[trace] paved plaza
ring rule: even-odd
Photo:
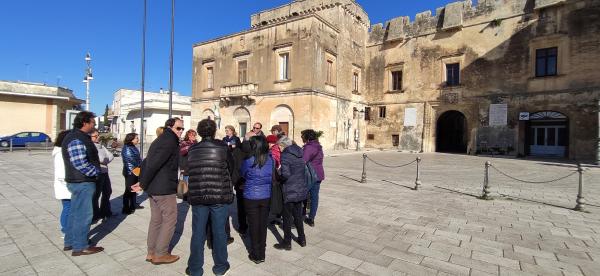
[[[272,227],[268,233],[266,262],[256,265],[248,260],[244,241],[234,232],[235,242],[229,246],[230,275],[509,275],[600,275],[600,168],[589,166],[584,173],[586,212],[574,211],[578,180],[577,174],[552,183],[522,183],[502,175],[497,169],[519,179],[535,182],[557,179],[572,173],[577,167],[572,163],[442,154],[413,154],[390,151],[367,152],[371,159],[387,166],[403,165],[421,156],[421,189],[414,192],[415,164],[399,168],[386,168],[367,161],[367,183],[361,183],[362,154],[350,152],[330,153],[325,160],[326,178],[321,187],[320,202],[315,228],[306,226],[308,247],[302,248],[293,242],[293,251],[277,251],[272,246],[284,232],[279,228]],[[120,215],[92,226],[92,240],[105,248],[104,252],[92,256],[71,257],[69,252],[64,252],[58,218],[61,209],[59,201],[53,197],[53,171],[50,153],[0,152],[0,275],[183,275],[187,263],[191,233],[191,212],[187,204],[179,203],[179,218],[173,253],[181,255],[181,260],[173,264],[157,266],[145,262],[147,230],[150,212],[148,203],[143,196],[138,198],[146,208],[126,217]],[[121,158],[115,158],[110,167],[113,191],[112,212],[120,211],[124,181],[121,175],[122,163]],[[493,165],[489,172],[494,200],[481,200],[484,164],[488,159]],[[211,275],[212,258],[206,253],[205,274]]]

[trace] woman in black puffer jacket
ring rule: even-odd
[[[308,188],[305,179],[305,167],[303,159],[303,150],[288,137],[284,136],[278,142],[282,149],[280,173],[284,200],[283,217],[284,238],[283,243],[273,245],[277,249],[291,250],[291,227],[292,219],[298,232],[298,244],[303,247],[307,245],[303,227],[302,202],[307,199]]]

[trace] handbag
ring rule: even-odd
[[[184,197],[188,192],[188,185],[187,181],[184,180],[183,176],[179,179],[178,183],[176,197],[180,199],[183,199]]]

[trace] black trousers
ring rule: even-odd
[[[132,175],[129,175],[125,176],[125,190],[123,196],[123,212],[127,213],[135,211],[136,203],[136,193],[131,191],[131,186],[136,184],[139,180],[138,181],[138,176]]]
[[[239,189],[236,188],[236,195],[235,195],[237,203],[237,213],[238,227],[238,231],[241,233],[246,233],[248,229],[247,217],[246,212],[244,205],[243,190]]]
[[[247,217],[251,241],[251,250],[250,254],[256,259],[261,260],[265,259],[266,240],[269,209],[269,205],[270,199],[254,200],[244,199],[244,206],[246,210]]]
[[[98,176],[98,180],[96,182],[96,190],[93,197],[93,219],[100,219],[110,217],[112,214],[110,203],[110,197],[112,193],[112,189],[110,179],[108,173],[102,173]]]
[[[297,202],[289,202],[284,204],[283,213],[283,221],[284,239],[284,243],[288,245],[291,244],[292,235],[291,231],[292,221],[297,229],[298,235],[298,241],[305,241],[305,237],[303,225],[303,217],[302,213],[303,207],[303,201]]]

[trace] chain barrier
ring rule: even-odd
[[[532,184],[540,184],[556,182],[565,179],[578,173],[579,172],[575,171],[565,176],[550,180],[544,181],[534,181],[524,180],[511,176],[497,168],[496,166],[492,165],[491,166],[492,168],[499,173],[513,180],[525,183]]]
[[[367,156],[366,157],[367,159],[376,164],[383,167],[390,168],[399,168],[407,166],[412,164],[416,162],[418,161],[416,160],[412,160],[414,161],[405,164],[396,166],[386,165],[380,163],[374,160]]]
[[[583,176],[584,170],[580,163],[577,166],[577,170],[564,176],[549,180],[545,181],[537,181],[525,180],[514,177],[504,172],[498,168],[492,165],[488,160],[485,164],[485,169],[483,185],[483,193],[480,199],[492,199],[491,194],[489,171],[490,167],[500,174],[508,178],[519,182],[531,184],[540,184],[556,182],[570,177],[578,173],[578,190],[575,207],[572,209],[579,211],[584,211],[586,201],[584,197],[583,191],[584,185],[584,180]]]

